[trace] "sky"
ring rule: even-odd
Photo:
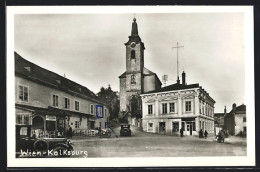
[[[186,72],[186,80],[187,84],[192,84],[199,83],[209,94],[216,101],[215,108],[215,112],[223,112],[225,104],[227,107],[227,111],[230,111],[233,103],[239,105],[246,104],[245,91],[245,66],[244,43],[244,18],[243,13],[229,13],[136,13],[135,15],[138,26],[138,32],[145,46],[144,59],[145,67],[154,72],[161,79],[164,74],[168,75],[169,79],[166,83],[168,85],[176,83],[177,75],[177,54],[176,49],[171,49],[178,43],[185,48],[179,49],[179,73]],[[61,75],[82,85],[97,93],[102,86],[107,87],[109,83],[114,91],[119,91],[119,77],[126,69],[126,58],[125,45],[131,33],[131,25],[135,14],[126,14],[16,14],[14,19],[14,48],[16,52],[26,59],[42,67]]]

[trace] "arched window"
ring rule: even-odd
[[[131,75],[131,84],[135,84],[136,83],[135,79],[135,75]]]
[[[133,49],[131,52],[131,59],[135,59],[135,51]]]

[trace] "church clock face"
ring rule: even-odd
[[[135,47],[136,43],[135,42],[131,42],[130,46],[133,48]]]

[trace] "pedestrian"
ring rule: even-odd
[[[208,133],[206,129],[204,132],[204,136],[206,140],[207,139]]]
[[[100,137],[101,139],[101,133],[102,135],[101,130],[101,128],[100,125],[98,129]]]
[[[183,127],[182,129],[181,127],[180,132],[181,137],[183,137]]]
[[[70,125],[69,124],[68,137],[68,138],[72,139],[72,129]]]

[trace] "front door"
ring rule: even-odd
[[[187,135],[192,135],[192,124],[189,124],[188,122],[187,127]]]
[[[165,129],[165,122],[159,122],[159,133],[165,134],[166,130]]]

